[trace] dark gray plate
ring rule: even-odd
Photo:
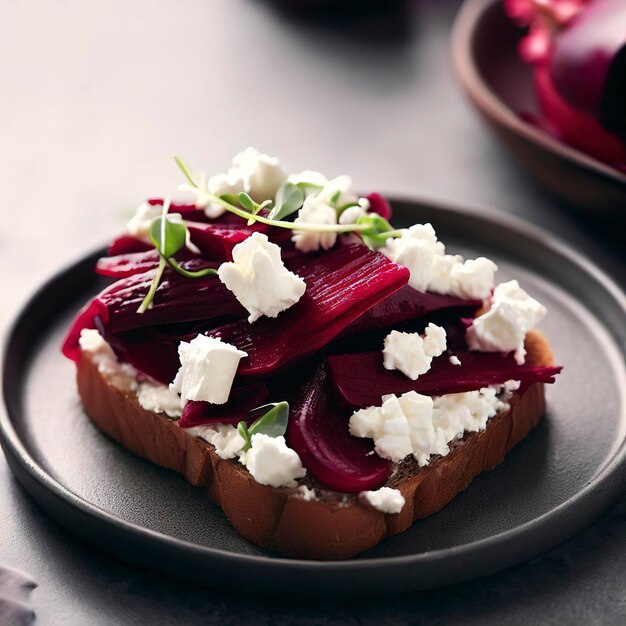
[[[124,560],[174,576],[213,586],[260,591],[332,595],[387,593],[437,586],[491,573],[530,558],[558,544],[590,523],[620,494],[626,481],[626,376],[623,357],[626,351],[626,306],[624,294],[594,266],[544,233],[504,216],[416,202],[395,201],[397,224],[430,220],[450,249],[469,255],[488,255],[500,264],[499,280],[515,277],[550,309],[542,328],[551,339],[558,362],[566,367],[556,384],[548,389],[549,412],[540,425],[495,471],[479,477],[445,509],[351,561],[328,563],[284,559],[262,550],[242,539],[208,498],[177,475],[139,459],[101,434],[83,414],[75,391],[74,366],[58,352],[62,337],[77,309],[98,287],[92,271],[95,254],[54,276],[23,309],[9,336],[5,351],[3,388],[8,413],[0,415],[0,436],[9,463],[22,484],[48,513],[82,539]]]

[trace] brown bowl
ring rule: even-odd
[[[505,16],[502,0],[467,0],[463,5],[455,22],[452,38],[452,56],[457,75],[468,96],[496,135],[521,163],[546,186],[578,208],[611,218],[626,217],[626,175],[586,154],[563,143],[520,117],[519,111],[537,113],[538,109],[532,76],[532,69],[520,60],[517,53],[518,41],[524,33]]]

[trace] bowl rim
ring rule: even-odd
[[[454,71],[462,87],[476,107],[491,120],[508,129],[530,142],[534,143],[572,162],[578,166],[610,179],[618,185],[626,185],[626,174],[622,174],[619,170],[551,136],[547,133],[526,122],[510,108],[503,101],[489,86],[482,76],[473,51],[473,43],[477,33],[478,25],[483,16],[490,12],[497,11],[503,0],[465,0],[458,12],[453,25],[451,37],[451,54]]]

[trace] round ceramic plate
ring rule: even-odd
[[[73,364],[62,357],[58,348],[76,310],[103,285],[92,272],[96,253],[54,276],[29,302],[16,321],[6,344],[3,387],[7,411],[0,419],[2,444],[12,469],[28,491],[53,518],[86,541],[126,561],[199,583],[233,589],[328,596],[398,592],[442,585],[491,573],[532,557],[558,544],[590,523],[618,496],[626,481],[626,379],[624,356],[626,349],[626,307],[624,295],[602,272],[548,235],[505,216],[416,202],[396,201],[395,224],[431,221],[450,250],[469,256],[488,255],[500,264],[499,281],[517,277],[530,293],[548,306],[549,314],[541,326],[552,342],[557,362],[566,366],[556,384],[548,388],[548,412],[538,427],[494,471],[481,475],[443,510],[348,562],[293,561],[263,550],[241,538],[202,490],[190,486],[178,475],[144,461],[107,438],[84,415],[76,393]]]
[[[518,57],[518,44],[523,32],[505,15],[502,0],[467,0],[463,4],[455,23],[452,39],[452,54],[456,72],[462,85],[472,102],[497,136],[522,164],[544,184],[573,205],[599,216],[623,219],[626,205],[626,174],[562,142],[520,117],[520,111],[535,116],[538,110],[531,68]]]

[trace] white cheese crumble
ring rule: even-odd
[[[521,386],[521,381],[519,380],[509,380],[504,383],[504,387],[506,391],[511,392],[518,391]]]
[[[349,420],[349,431],[353,436],[373,438],[376,452],[380,456],[397,462],[412,454],[425,461],[432,452],[435,436],[432,418],[433,401],[430,397],[411,391],[398,397],[393,394],[383,396],[381,407],[372,406],[355,412]]]
[[[178,350],[181,365],[175,378],[170,387],[171,391],[180,394],[180,402],[183,407],[189,400],[204,401],[216,404],[223,404],[227,402],[238,365],[241,358],[247,356],[246,352],[239,350],[233,345],[223,342],[219,338],[209,337],[200,334],[189,342],[180,342]]]
[[[384,513],[393,514],[400,513],[405,503],[405,499],[399,490],[387,487],[383,487],[377,490],[360,492],[359,497],[376,509]]]
[[[306,198],[294,221],[295,224],[319,225],[336,225],[338,221],[337,217],[338,209],[348,204],[358,203],[356,207],[350,207],[343,212],[339,220],[340,224],[354,223],[361,215],[365,215],[369,206],[369,201],[364,198],[359,199],[353,191],[351,178],[344,175],[328,180],[318,172],[307,171],[288,177],[289,181],[295,184],[306,182],[313,183],[316,187],[305,187]],[[328,250],[336,243],[338,233],[334,232],[295,230],[292,239],[297,249],[303,252],[310,252],[322,249]]]
[[[305,476],[306,472],[297,453],[288,447],[283,436],[273,437],[259,433],[253,435],[251,441],[251,447],[241,459],[251,474],[258,483],[278,487],[285,486],[294,488],[297,484],[296,480]]]
[[[217,196],[228,193],[235,195],[244,191],[259,203],[265,200],[274,198],[279,187],[285,180],[287,176],[278,159],[259,152],[256,148],[249,147],[234,157],[232,161],[232,166],[227,173],[219,174],[211,177],[207,180],[202,175],[197,187],[189,184],[183,184],[178,187],[182,191],[187,191],[194,194],[196,207],[204,209],[206,214],[210,218],[217,218],[225,212],[225,208],[219,204],[212,201],[210,195]]]
[[[317,500],[317,495],[315,489],[310,488],[305,485],[298,486],[298,491],[302,500],[306,501],[310,501]]]
[[[218,269],[219,278],[249,312],[248,322],[252,323],[262,316],[274,317],[299,301],[307,288],[304,280],[284,266],[281,257],[281,250],[279,246],[269,241],[266,235],[256,232],[234,247],[232,252],[233,262],[225,262]]]
[[[525,355],[524,340],[527,332],[543,319],[547,311],[545,307],[531,297],[521,288],[515,279],[498,285],[494,291],[490,310],[474,319],[466,334],[469,348],[473,350],[488,352],[509,352],[513,351],[516,362],[521,365],[525,362]]]
[[[383,365],[388,370],[399,370],[409,378],[415,380],[430,369],[433,358],[441,355],[446,349],[446,333],[444,329],[430,322],[425,331],[424,338],[417,333],[398,332],[394,330],[385,337],[383,353]]]
[[[305,199],[303,207],[299,211],[293,224],[321,225],[333,225],[337,224],[337,212],[335,208],[326,203],[326,201],[315,196],[310,196]],[[327,250],[333,247],[337,238],[337,232],[328,232],[293,230],[292,242],[294,242],[296,249],[306,253],[316,251],[321,248]]]
[[[457,366],[461,366],[462,364],[461,360],[455,355],[451,355],[449,358],[449,362],[453,365]]]
[[[134,215],[128,222],[126,228],[128,234],[144,241],[149,241],[149,231],[151,223],[154,219],[161,216],[163,209],[162,205],[155,205],[145,202],[140,205]],[[180,214],[176,214],[180,218]],[[168,215],[168,218],[172,217]]]
[[[82,351],[89,355],[92,361],[97,367],[99,373],[107,377],[110,383],[116,387],[123,390],[136,390],[138,385],[137,380],[137,371],[132,365],[120,362],[111,347],[100,334],[96,329],[83,329],[80,334],[79,341],[79,345]]]
[[[221,459],[232,459],[238,456],[245,443],[245,441],[235,426],[228,424],[218,424],[216,425],[202,425],[184,429],[190,435],[199,437],[214,446],[216,452]]]
[[[366,208],[360,204],[353,206],[349,207],[342,212],[339,218],[339,224],[344,225],[349,224],[353,224],[357,223],[358,219],[366,215],[367,213],[367,208]],[[367,203],[369,205],[368,199],[363,198]]]
[[[427,465],[432,455],[446,455],[449,451],[449,443],[463,436],[463,432],[474,432],[485,429],[488,419],[509,406],[496,397],[501,387],[489,387],[476,391],[445,395],[433,398],[410,391],[398,397],[393,394],[383,396],[381,407],[372,406],[355,412],[348,423],[352,436],[373,438],[376,453],[397,463],[412,453],[420,466]]]
[[[433,264],[435,256],[443,256],[445,249],[443,244],[437,241],[436,232],[430,223],[425,224],[417,224],[403,231],[402,237],[388,239],[385,246],[380,251],[393,261],[408,268],[410,273],[409,285],[419,291],[426,291],[431,283],[433,272]]]
[[[167,386],[156,382],[150,382],[146,381],[139,383],[137,390],[137,398],[140,405],[144,409],[158,413],[164,413],[172,418],[179,418],[181,415],[181,403],[179,395]]]
[[[427,223],[414,225],[403,231],[401,237],[388,239],[385,246],[380,251],[393,261],[408,268],[410,273],[409,285],[418,291],[428,291],[470,299],[486,299],[490,295],[494,282],[494,276],[497,266],[491,260],[481,257],[464,261],[460,255],[447,255],[443,244],[438,240],[432,225]]]

